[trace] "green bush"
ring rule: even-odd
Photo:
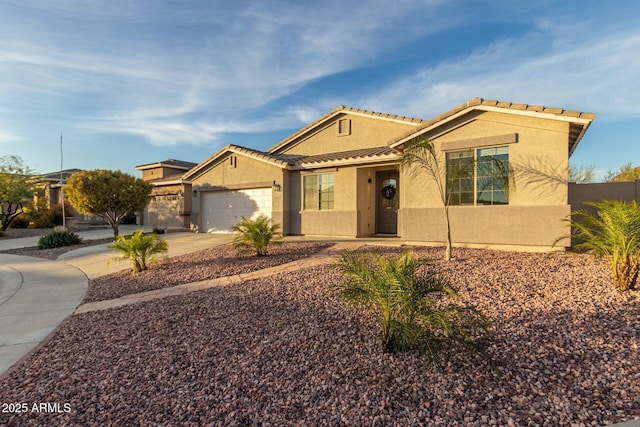
[[[639,272],[640,252],[640,207],[635,201],[627,202],[606,200],[598,203],[585,203],[596,208],[598,213],[592,214],[584,210],[577,210],[572,213],[573,218],[566,219],[572,228],[572,236],[579,241],[574,249],[602,257],[607,258],[611,266],[613,283],[621,290],[634,289]]]
[[[38,246],[41,249],[48,249],[66,246],[69,246],[81,243],[82,239],[75,233],[67,231],[53,231],[44,235],[39,239]]]
[[[257,256],[263,256],[267,255],[269,245],[271,244],[273,239],[281,238],[283,234],[279,233],[280,225],[272,223],[271,219],[262,213],[254,220],[243,217],[241,221],[231,229],[236,233],[236,237],[234,238],[233,245],[240,251],[254,250]]]
[[[130,238],[123,236],[119,236],[115,242],[107,247],[120,251],[124,255],[111,259],[115,261],[127,260],[131,261],[133,268],[133,274],[136,274],[147,269],[149,264],[156,262],[165,254],[168,252],[168,245],[166,241],[161,238],[156,234],[145,235],[141,229],[133,233]]]
[[[364,306],[373,312],[381,330],[382,351],[386,353],[391,353],[416,350],[424,355],[432,362],[441,362],[446,349],[455,345],[470,349],[479,353],[493,364],[492,359],[478,342],[473,339],[472,332],[489,332],[491,323],[484,315],[474,308],[460,305],[452,301],[458,296],[450,284],[437,276],[428,263],[419,261],[410,249],[399,257],[386,257],[376,251],[372,252],[347,251],[336,261],[336,266],[345,278],[334,287],[345,301],[352,304]]]

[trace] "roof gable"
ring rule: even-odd
[[[419,126],[424,120],[415,118],[377,112],[361,109],[340,106],[333,110],[289,136],[268,149],[266,153],[282,153],[305,138],[321,130],[338,117],[346,114],[371,118],[399,123],[408,124],[415,126]]]
[[[569,138],[569,156],[574,151],[580,140],[595,117],[595,113],[590,113],[540,106],[536,106],[493,100],[487,100],[480,98],[472,98],[466,103],[458,106],[432,119],[424,121],[416,130],[407,133],[400,138],[389,142],[390,146],[395,148],[414,138],[446,124],[455,119],[475,111],[496,111],[511,114],[544,118],[563,121],[570,123]]]
[[[237,145],[229,144],[187,172],[183,177],[183,179],[189,180],[201,175],[221,161],[227,154],[232,153],[242,155],[282,168],[291,168],[294,164],[290,162],[285,158],[249,148]]]

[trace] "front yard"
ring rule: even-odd
[[[457,248],[454,262],[436,261],[440,272],[455,284],[463,300],[474,304],[494,321],[495,335],[482,340],[499,365],[500,376],[478,357],[465,353],[453,353],[442,367],[427,366],[417,354],[382,354],[374,318],[343,303],[328,290],[340,277],[329,265],[218,288],[113,309],[76,315],[64,321],[53,338],[0,383],[0,402],[53,402],[70,404],[70,413],[0,414],[0,425],[328,425],[600,425],[640,416],[640,372],[637,324],[640,313],[638,292],[620,293],[611,286],[607,265],[584,256],[523,254]],[[419,257],[441,258],[442,248],[417,248]],[[397,253],[403,248],[385,248],[384,252]],[[122,277],[115,275],[112,284],[121,284]]]

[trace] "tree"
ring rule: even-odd
[[[587,166],[583,165],[577,165],[570,163],[568,173],[568,182],[583,183],[591,183],[595,181],[595,165],[591,165]]]
[[[114,233],[114,237],[118,237],[118,227],[122,218],[136,211],[142,211],[148,202],[151,191],[151,185],[141,179],[119,171],[105,170],[75,172],[69,177],[65,189],[68,199],[78,212],[101,217],[111,225]]]
[[[425,177],[435,183],[443,206],[445,220],[446,234],[445,260],[450,260],[452,251],[451,230],[449,210],[454,183],[465,177],[474,177],[476,169],[481,170],[484,176],[480,182],[487,184],[497,180],[501,181],[503,189],[508,193],[513,174],[508,163],[491,157],[486,158],[483,162],[489,162],[481,165],[472,158],[467,160],[463,163],[459,163],[447,170],[445,160],[436,149],[433,143],[427,137],[421,136],[406,143],[402,154],[397,164],[400,171],[407,171],[412,176],[417,179]]]
[[[489,355],[471,336],[474,331],[489,332],[491,324],[487,317],[472,307],[461,305],[451,301],[457,299],[456,291],[448,282],[438,277],[433,268],[422,268],[426,263],[416,258],[412,251],[408,250],[399,257],[387,257],[377,251],[369,252],[347,251],[336,261],[336,267],[345,277],[334,288],[346,302],[368,308],[374,313],[381,331],[381,340],[383,352],[388,353],[416,350],[422,353],[431,361],[437,362],[441,361],[443,352],[453,344],[477,351],[491,362]]]
[[[254,220],[243,217],[239,223],[231,228],[236,234],[233,243],[236,248],[240,250],[244,250],[251,249],[255,250],[257,256],[267,256],[268,247],[274,238],[278,238],[282,237],[279,224],[272,224],[271,219],[262,213]]]
[[[621,290],[634,289],[639,272],[640,252],[640,207],[635,201],[627,202],[606,200],[598,203],[585,203],[596,208],[598,213],[592,214],[584,210],[577,210],[572,213],[572,218],[567,219],[571,226],[573,235],[580,243],[574,247],[578,250],[609,259],[611,267],[613,283]]]
[[[608,171],[604,181],[609,182],[625,182],[639,180],[640,178],[640,166],[634,168],[630,162],[620,167],[619,171]]]
[[[149,264],[157,262],[162,256],[168,252],[168,246],[167,242],[156,234],[144,235],[143,230],[139,229],[128,239],[123,236],[119,236],[116,241],[107,247],[120,251],[123,255],[112,259],[116,261],[125,260],[130,260],[133,268],[132,274],[136,274],[147,269]]]
[[[25,205],[31,202],[36,192],[36,186],[38,181],[33,175],[32,170],[25,165],[20,157],[16,156],[4,156],[0,158],[0,202],[1,206],[0,217],[0,224],[2,231],[5,231],[14,219],[23,213]]]

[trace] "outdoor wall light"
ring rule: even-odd
[[[369,177],[367,182],[370,184],[372,183],[372,179],[373,178]]]
[[[197,197],[198,193],[198,192],[197,190],[193,190],[193,197]]]
[[[281,192],[282,190],[282,189],[281,185],[276,183],[275,179],[273,182],[273,186],[272,187],[273,191],[277,192]]]

